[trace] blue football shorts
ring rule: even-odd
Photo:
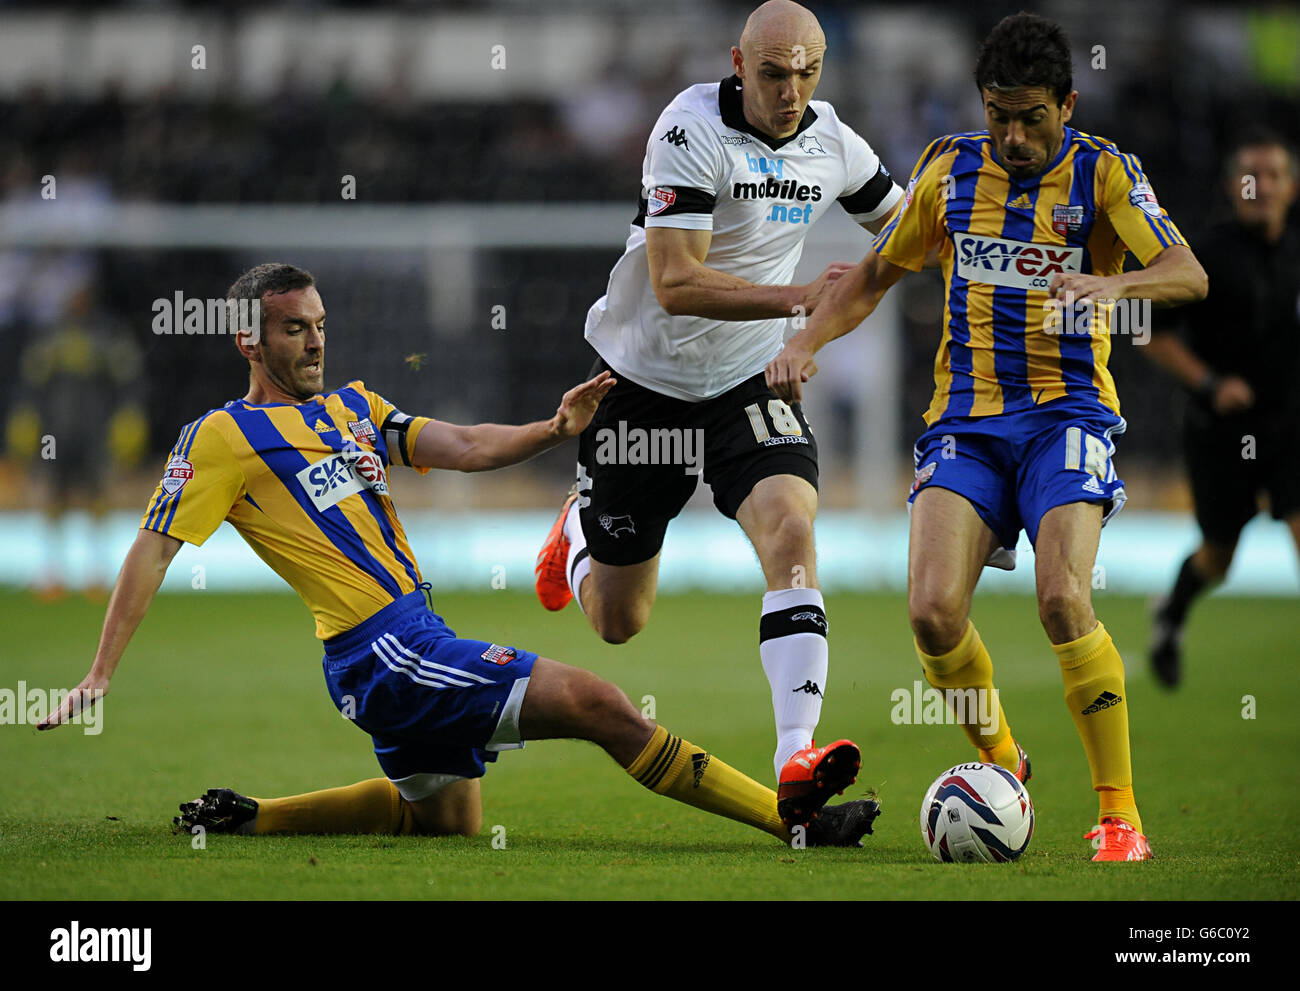
[[[915,475],[908,505],[924,487],[946,488],[967,499],[1001,544],[987,564],[1011,571],[1015,565],[1015,548],[1022,528],[1034,545],[1042,517],[1053,507],[1079,502],[1103,504],[1103,525],[1121,509],[1126,499],[1123,481],[1117,477],[1112,459],[1115,449],[1113,437],[1125,431],[1125,420],[1105,407],[1065,398],[1026,410],[980,417],[955,417],[938,420],[920,438],[914,447]]]
[[[371,735],[379,765],[408,801],[420,801],[454,780],[483,776],[486,762],[497,760],[498,751],[523,747],[518,720],[536,653],[457,636],[428,605],[422,590],[403,596],[349,631],[325,641],[324,672],[330,695],[342,714]]]

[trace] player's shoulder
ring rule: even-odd
[[[226,433],[228,427],[236,425],[231,411],[240,404],[241,400],[234,400],[224,406],[211,409],[183,426],[180,431],[172,452],[174,456],[183,458],[192,452],[229,449],[230,445]]]
[[[1136,155],[1122,151],[1114,141],[1101,136],[1067,127],[1067,136],[1074,146],[1076,155],[1094,158],[1100,168],[1119,169],[1135,182],[1142,171],[1141,165]]]
[[[692,84],[680,92],[666,106],[660,116],[661,119],[676,116],[692,117],[697,118],[715,128],[721,128],[721,112],[719,98],[722,82]]]
[[[973,153],[980,157],[990,142],[990,136],[987,130],[950,133],[939,137],[931,141],[918,160],[915,172],[918,176],[939,159],[951,153],[962,152]]]

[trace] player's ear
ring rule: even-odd
[[[738,78],[743,79],[744,75],[743,70],[743,55],[738,46],[732,46],[731,53],[733,67]]]
[[[1066,123],[1071,119],[1074,106],[1079,92],[1076,90],[1069,93],[1061,105],[1061,120],[1062,124]]]

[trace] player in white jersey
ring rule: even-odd
[[[720,83],[697,84],[680,93],[658,118],[647,142],[641,203],[623,254],[611,272],[607,294],[590,308],[584,334],[599,355],[598,369],[611,369],[619,381],[580,440],[578,481],[538,558],[538,593],[547,609],[560,609],[575,595],[595,630],[609,643],[623,643],[645,627],[655,597],[660,550],[666,528],[694,492],[701,467],[721,513],[738,521],[758,554],[767,584],[760,620],[760,657],[770,683],[778,738],[774,761],[784,817],[794,822],[813,815],[829,794],[852,782],[861,757],[846,739],[816,750],[811,744],[827,682],[827,623],[815,571],[813,522],[817,506],[817,446],[799,404],[786,405],[764,384],[764,364],[780,351],[787,322],[810,313],[845,266],[833,265],[809,285],[790,284],[810,226],[837,204],[873,233],[892,217],[903,194],[865,140],[843,123],[829,103],[812,100],[827,45],[812,12],[787,0],[770,0],[752,13],[732,57],[735,74]]]

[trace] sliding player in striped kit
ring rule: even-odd
[[[909,564],[909,611],[919,659],[932,687],[993,691],[993,664],[968,616],[982,566],[1014,567],[1014,550],[1022,527],[1034,545],[1040,618],[1061,667],[1065,692],[1101,804],[1094,860],[1142,860],[1151,856],[1133,795],[1124,664],[1090,604],[1091,578],[1102,524],[1124,504],[1124,490],[1112,464],[1113,439],[1125,426],[1107,364],[1112,334],[1132,327],[1130,304],[1177,305],[1205,297],[1206,276],[1182,236],[1159,205],[1139,162],[1107,141],[1066,126],[1075,106],[1068,43],[1059,27],[1034,15],[1020,14],[1000,21],[982,47],[975,70],[989,129],[939,138],[923,154],[908,185],[907,205],[879,236],[862,264],[839,281],[806,327],[768,367],[768,381],[782,398],[798,400],[821,346],[855,328],[902,275],[937,250],[947,287],[943,334],[934,367],[936,388],[915,453]],[[963,727],[983,761],[998,763],[1027,781],[1030,767],[1000,708],[992,731],[971,722]],[[1146,267],[1123,273],[1126,248]]]
[[[481,471],[521,462],[581,432],[615,381],[603,374],[568,391],[552,419],[520,426],[485,424],[465,427],[405,414],[357,381],[323,394],[325,309],[310,274],[291,265],[265,264],[244,273],[228,292],[228,302],[257,301],[262,317],[252,328],[238,323],[237,347],[250,364],[249,394],[201,417],[183,430],[120,573],[90,673],[40,728],[50,729],[102,695],[182,542],[200,545],[227,519],[261,558],[298,592],[315,617],[328,691],[339,710],[370,735],[385,778],[282,799],[253,799],[219,788],[182,807],[178,825],[248,833],[477,833],[481,827],[480,778],[500,751],[522,747],[524,739],[579,738],[598,743],[645,788],[788,839],[792,835],[777,814],[777,795],[690,743],[647,721],[618,688],[586,672],[514,647],[457,637],[431,609],[422,578],[389,493],[388,467]],[[875,806],[860,802],[848,813],[811,824],[803,838],[809,845],[855,845],[874,819]],[[251,307],[232,305],[231,312],[252,313]]]
[[[866,141],[840,120],[831,104],[813,100],[827,44],[814,14],[789,0],[770,0],[752,13],[732,54],[735,76],[687,88],[662,112],[647,142],[643,193],[624,253],[611,272],[607,293],[590,308],[584,334],[619,382],[579,441],[578,479],[537,558],[537,591],[546,609],[559,610],[575,599],[595,630],[609,643],[624,643],[647,625],[656,594],[660,553],[667,528],[695,491],[701,467],[717,510],[738,523],[755,549],[767,584],[758,621],[759,658],[770,685],[776,733],[774,766],[784,815],[806,822],[830,795],[852,782],[860,763],[859,749],[849,739],[814,745],[829,669],[828,623],[816,574],[814,536],[818,476],[817,443],[799,404],[786,405],[764,383],[763,367],[780,349],[789,318],[813,312],[826,289],[850,265],[834,264],[809,285],[790,285],[809,227],[837,206],[874,234],[900,205],[903,194]],[[601,438],[673,436],[699,440],[693,459],[628,456]]]

